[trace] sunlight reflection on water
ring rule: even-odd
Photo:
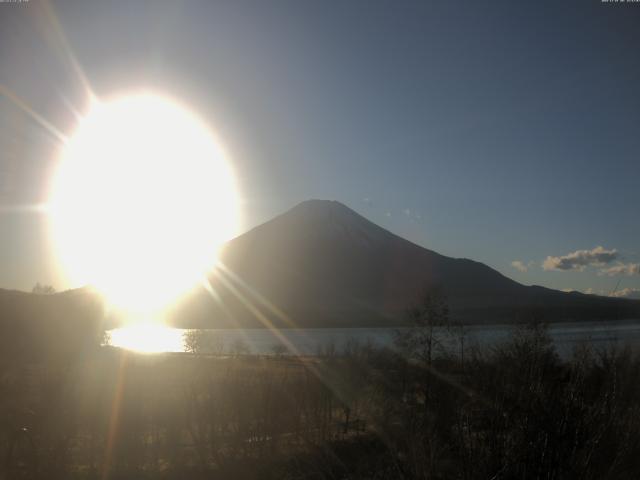
[[[285,348],[279,337],[282,337],[302,355],[313,355],[329,351],[341,352],[352,342],[382,346],[392,346],[395,328],[310,328],[308,329],[281,329],[277,334],[267,329],[219,329],[210,331],[218,340],[212,343],[212,348],[205,348],[204,353],[226,354],[249,353],[262,355],[275,353],[278,346]],[[640,347],[640,320],[615,320],[617,321],[557,323],[549,325],[549,334],[561,356],[570,354],[575,346],[584,343],[600,348],[613,344],[636,346]],[[147,324],[110,330],[112,345],[140,352],[184,352],[183,334],[189,330],[166,327],[155,324]],[[508,340],[515,326],[511,325],[478,325],[468,327],[466,339],[468,346],[486,348]],[[443,330],[443,343],[454,342]],[[286,347],[285,352],[290,353]]]
[[[141,324],[110,330],[109,332],[111,345],[143,353],[172,352],[180,352],[184,351],[184,347],[183,336],[184,330],[172,328],[155,324]]]

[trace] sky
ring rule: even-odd
[[[493,1],[214,1],[30,2],[0,4],[0,140],[0,288],[30,289],[37,281],[69,289],[54,261],[55,255],[46,227],[46,214],[33,207],[46,202],[49,183],[57,163],[61,143],[43,124],[69,136],[87,105],[87,85],[99,98],[145,89],[176,98],[206,120],[224,143],[237,178],[242,199],[243,229],[248,229],[310,198],[338,200],[398,235],[445,255],[475,259],[522,283],[604,294],[640,294],[640,225],[638,221],[640,162],[640,3],[602,3],[598,0],[533,2]]]

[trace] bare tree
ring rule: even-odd
[[[288,348],[284,345],[280,343],[276,343],[271,347],[271,351],[274,356],[278,358],[280,358],[288,354]]]
[[[464,363],[465,345],[467,337],[469,331],[468,326],[463,323],[459,321],[452,321],[449,326],[449,331],[453,338],[456,346],[458,350],[461,367],[464,369]]]
[[[231,346],[231,353],[237,356],[247,355],[251,353],[251,348],[244,338],[237,338]]]
[[[418,360],[430,366],[432,362],[435,351],[442,347],[441,338],[442,328],[449,326],[449,309],[446,296],[441,288],[433,288],[426,291],[419,304],[408,311],[409,327],[396,333],[395,343],[408,357]]]
[[[36,294],[47,295],[53,294],[57,292],[56,291],[55,288],[51,285],[41,284],[38,282],[32,289],[32,293]]]
[[[191,330],[187,330],[183,335],[184,350],[187,352],[196,354],[209,353],[215,350],[217,354],[219,349],[217,338],[218,337],[213,331],[198,329]]]

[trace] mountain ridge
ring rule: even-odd
[[[617,300],[605,297],[581,298],[543,287],[523,285],[482,263],[466,258],[448,257],[409,241],[381,227],[339,202],[328,200],[307,200],[226,243],[221,254],[221,261],[240,281],[236,287],[241,290],[245,284],[289,314],[295,324],[301,326],[390,326],[400,324],[407,308],[418,302],[422,293],[429,288],[442,287],[448,296],[453,316],[467,322],[516,321],[528,315],[527,311],[538,309],[551,320],[591,318],[616,318],[630,314]],[[194,308],[187,303],[203,304],[203,299],[193,294],[175,311],[174,320],[193,318],[198,325],[211,323],[211,318],[227,318],[227,326],[261,326],[254,312],[247,312],[246,297],[240,306],[226,284],[234,281],[221,274],[209,277],[212,288],[226,305],[225,309],[211,308]],[[272,316],[267,307],[256,305],[270,323],[285,326],[280,318]]]
[[[441,287],[448,297],[453,318],[468,323],[505,323],[528,320],[533,313],[549,321],[631,318],[640,318],[640,301],[563,292],[536,285],[522,285],[483,263],[471,259],[448,257],[409,241],[378,225],[337,201],[308,200],[230,240],[221,250],[220,261],[224,268],[218,268],[208,276],[209,286],[194,288],[168,311],[167,322],[182,327],[224,328],[285,327],[339,327],[398,326],[404,322],[406,310],[417,303],[426,289]],[[107,309],[98,305],[98,296],[90,287],[49,295],[0,290],[0,320],[6,321],[50,318],[59,324],[69,315],[75,324],[84,316],[90,316],[92,324],[112,326],[119,322],[118,318],[104,315]]]

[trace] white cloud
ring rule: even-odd
[[[543,261],[543,270],[560,270],[565,271],[572,270],[583,271],[588,266],[603,266],[617,259],[619,254],[616,249],[607,250],[601,246],[597,246],[591,250],[578,250],[563,256],[555,257],[549,256]]]
[[[519,260],[515,260],[511,262],[511,266],[520,272],[527,272],[529,267],[523,262]]]
[[[581,290],[573,288],[565,288],[560,290],[563,292],[568,293],[583,294],[587,295],[598,294],[592,288],[588,288],[585,290]]]
[[[568,293],[582,293],[588,295],[601,295],[605,294],[601,291],[599,291],[599,292],[594,289],[590,287],[582,291],[579,290],[574,288],[563,288],[561,291]]]
[[[610,296],[621,298],[636,299],[640,299],[640,289],[632,288],[625,288],[611,294]]]
[[[618,264],[614,266],[608,268],[604,268],[600,270],[599,275],[609,275],[607,276],[624,275],[630,276],[635,275],[640,275],[640,263],[631,263],[625,264],[619,261]]]

